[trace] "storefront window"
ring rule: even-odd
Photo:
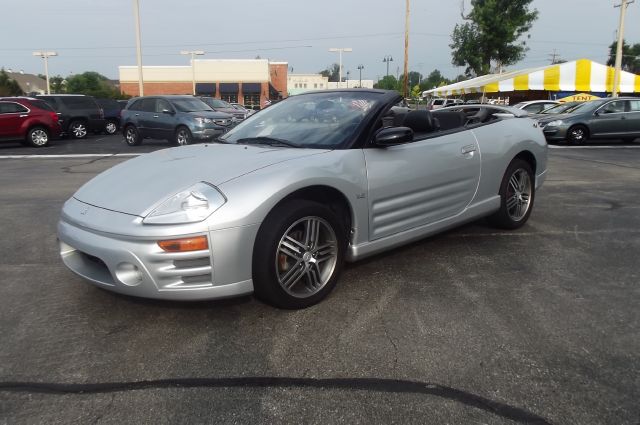
[[[246,108],[255,109],[260,109],[260,95],[258,94],[245,94],[244,97],[244,105]]]
[[[223,93],[221,95],[221,100],[223,100],[230,103],[237,103],[238,101],[238,96],[237,94]]]

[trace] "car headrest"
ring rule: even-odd
[[[431,132],[437,130],[437,125],[433,118],[433,116],[430,111],[424,110],[415,110],[407,113],[403,121],[403,126],[411,128],[415,132],[421,133],[424,132]]]

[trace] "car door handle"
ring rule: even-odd
[[[466,145],[461,148],[461,153],[464,155],[466,155],[476,151],[477,150],[475,145]]]
[[[27,117],[28,117],[28,114],[23,114],[19,115],[20,118]]]
[[[159,117],[159,115],[155,115],[152,117],[157,118]]]
[[[136,113],[135,116],[140,116],[140,114],[138,113]]]

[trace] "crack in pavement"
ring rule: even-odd
[[[283,377],[228,377],[226,378],[180,378],[119,382],[83,383],[23,382],[0,382],[0,392],[29,393],[36,393],[56,395],[75,394],[81,395],[145,390],[146,389],[192,388],[307,388],[329,390],[362,391],[389,393],[430,395],[458,402],[519,423],[549,425],[553,423],[543,417],[524,409],[486,398],[479,395],[454,388],[432,383],[408,380],[373,378],[327,378],[323,379]]]

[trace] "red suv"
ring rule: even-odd
[[[25,97],[6,97],[0,99],[0,141],[11,140],[20,140],[23,144],[35,147],[42,147],[48,145],[50,139],[59,137],[61,132],[61,127],[58,120],[58,116],[51,106],[42,100]]]

